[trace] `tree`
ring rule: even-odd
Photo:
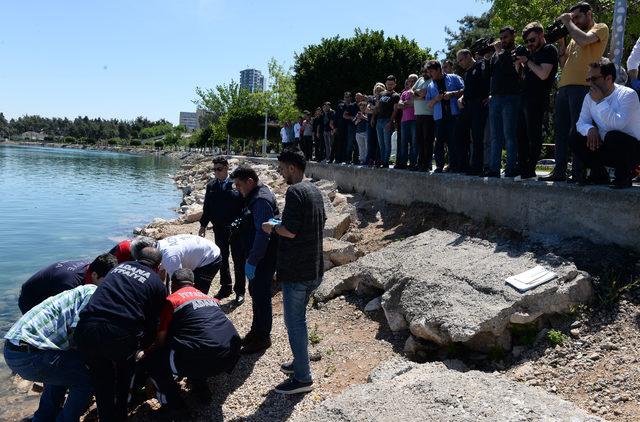
[[[493,36],[493,32],[490,25],[491,14],[491,10],[484,13],[480,16],[475,16],[467,15],[457,21],[460,25],[456,32],[448,27],[444,27],[447,35],[445,39],[447,46],[447,51],[444,52],[447,58],[454,60],[456,52],[461,49],[470,47],[477,39]]]
[[[289,70],[285,70],[273,57],[269,63],[269,89],[264,93],[257,93],[258,98],[262,99],[262,109],[269,108],[269,115],[274,115],[279,122],[291,121],[296,120],[300,117],[300,111],[296,106],[297,102],[296,87],[294,77]]]
[[[2,112],[0,112],[0,136],[9,136],[9,123]]]
[[[341,38],[337,36],[330,38],[323,38],[319,44],[306,46],[302,53],[295,55],[294,76],[297,99],[296,103],[300,108],[313,109],[324,102],[342,98],[344,91],[371,93],[374,83],[384,80],[387,75],[394,74],[398,79],[400,87],[407,76],[412,73],[418,73],[423,63],[432,57],[429,49],[420,48],[415,40],[409,40],[404,37],[385,38],[383,31],[375,31],[355,29],[354,37],[350,38]]]

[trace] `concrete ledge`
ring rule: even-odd
[[[341,190],[361,193],[399,205],[409,205],[415,201],[437,205],[451,212],[461,213],[481,222],[485,219],[530,235],[535,234],[550,235],[562,238],[582,237],[599,244],[614,244],[640,251],[640,189],[612,190],[605,186],[587,186],[581,187],[561,182],[557,183],[532,181],[516,182],[510,179],[481,178],[454,174],[431,174],[390,169],[378,169],[363,167],[314,163],[307,164],[307,175],[314,178],[334,180]],[[250,159],[262,163],[274,163],[274,159]]]

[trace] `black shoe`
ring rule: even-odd
[[[434,173],[443,173],[443,169],[441,167],[437,167],[433,172]]]
[[[632,183],[631,179],[621,180],[616,179],[610,187],[610,188],[615,189],[623,189],[630,188],[632,187]]]
[[[240,351],[241,354],[252,354],[260,352],[265,350],[271,347],[271,342],[270,337],[258,338],[255,337],[246,343],[245,343]]]
[[[294,373],[293,362],[289,362],[282,364],[280,367],[281,372],[282,372],[285,374],[290,375]]]
[[[275,392],[283,394],[294,394],[305,393],[309,392],[313,390],[313,382],[309,382],[305,383],[298,381],[291,377],[290,379],[282,383],[275,387]]]
[[[218,292],[214,297],[216,299],[221,300],[228,297],[232,294],[232,290],[231,287],[227,287],[223,286]]]
[[[504,175],[505,178],[515,178],[516,176],[520,176],[520,174],[516,172],[505,172]]]
[[[483,172],[482,177],[495,178],[500,178],[500,173],[498,172],[486,171],[488,172]]]
[[[567,181],[567,180],[566,176],[552,172],[548,175],[546,176],[542,176],[538,177],[539,182],[540,181],[550,181],[554,182],[559,181],[557,182],[563,181]]]
[[[245,299],[244,295],[240,294],[237,294],[236,297],[235,302],[235,306],[239,306],[243,304],[245,300]]]
[[[241,345],[244,346],[247,344],[249,344],[256,336],[256,335],[253,331],[249,331],[241,340]]]

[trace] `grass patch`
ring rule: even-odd
[[[550,343],[555,346],[556,345],[560,345],[564,343],[565,341],[569,340],[569,337],[565,334],[560,331],[555,329],[551,329],[547,334],[547,338]]]
[[[318,331],[318,326],[319,325],[315,324],[313,329],[309,332],[309,340],[310,344],[314,346],[318,344],[322,341],[322,337],[320,335]]]

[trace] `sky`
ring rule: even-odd
[[[177,124],[180,111],[194,111],[195,87],[211,88],[239,78],[240,69],[255,68],[266,74],[268,61],[272,57],[287,66],[293,66],[295,53],[300,53],[308,44],[317,44],[324,38],[335,36],[350,37],[356,27],[383,30],[387,36],[403,35],[434,51],[445,48],[445,26],[457,28],[456,20],[467,14],[477,15],[488,9],[489,3],[477,0],[395,2],[373,0],[354,2],[327,0],[321,2],[229,0],[111,0],[107,1],[47,0],[4,1],[0,15],[0,111],[9,119],[27,114],[51,117],[73,117],[80,116],[127,119],[143,116],[153,120],[162,118]],[[389,13],[388,3],[399,5],[393,13]]]

